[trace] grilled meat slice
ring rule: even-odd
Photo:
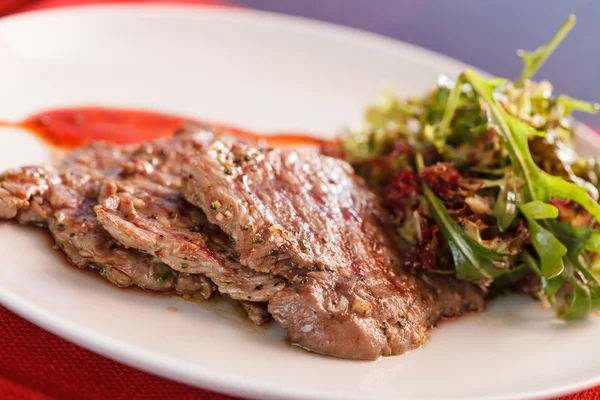
[[[24,168],[3,174],[0,184],[0,218],[15,218],[22,222],[46,224],[56,241],[76,266],[95,268],[118,286],[136,285],[150,290],[196,292],[208,297],[216,289],[240,301],[252,321],[262,325],[271,315],[288,331],[291,342],[313,351],[343,358],[369,359],[406,352],[425,343],[430,327],[443,318],[483,308],[483,294],[478,287],[449,278],[404,271],[402,255],[392,235],[388,216],[373,193],[345,162],[315,153],[277,150],[221,141],[206,147],[212,136],[205,133],[203,140],[188,134],[127,147],[95,144],[70,152],[56,168]],[[182,199],[181,193],[199,209],[191,206]]]
[[[270,319],[270,315],[267,308],[267,303],[263,303],[246,301],[240,301],[240,303],[244,309],[249,319],[254,323],[259,326],[265,324]]]
[[[166,291],[182,289],[183,292],[199,292],[207,299],[214,289],[211,281],[204,277],[177,273],[155,258],[137,251],[127,249],[110,236],[98,223],[93,208],[96,204],[102,181],[90,179],[89,175],[79,172],[67,172],[62,176],[61,183],[53,185],[47,190],[44,196],[52,211],[48,219],[48,227],[58,246],[64,251],[71,262],[81,268],[90,267],[97,269],[110,281],[120,287],[134,286],[155,291]]]
[[[44,204],[41,195],[47,190],[49,186],[60,181],[59,177],[52,169],[35,166],[30,166],[9,170],[0,175],[0,219],[15,219],[22,223],[37,223],[42,224],[46,223],[48,215],[48,209]]]
[[[289,287],[275,295],[269,304],[268,310],[279,324],[287,329],[290,341],[316,353],[343,358],[373,360],[381,356],[399,355],[425,344],[431,327],[442,318],[456,317],[467,311],[481,311],[484,304],[482,292],[475,286],[446,277],[419,275],[399,271],[394,274],[390,271],[372,270],[364,267],[348,279],[331,272],[310,272],[307,276],[294,278]]]
[[[216,142],[198,155],[185,159],[183,167],[183,192],[186,199],[203,210],[211,222],[218,225],[235,240],[241,263],[258,271],[291,277],[314,270],[329,270],[345,276],[353,273],[354,253],[369,254],[372,244],[364,240],[363,223],[377,226],[388,217],[378,204],[376,197],[344,161],[310,152],[294,152],[277,149],[257,149],[238,143]],[[385,248],[381,264],[396,262]]]
[[[211,279],[216,285],[220,293],[226,294],[236,300],[268,301],[273,294],[285,286],[283,279],[256,272],[240,264],[228,237],[217,227],[209,223],[201,211],[185,203],[179,194],[161,195],[129,187],[118,187],[119,183],[111,182],[106,185],[103,200],[95,208],[98,220],[107,231],[123,245],[155,256],[175,270],[185,273],[202,274]]]
[[[403,261],[386,213],[375,196],[345,162],[315,153],[254,148],[238,143],[216,142],[208,148],[185,160],[182,169],[184,196],[192,203],[202,208],[210,222],[217,224],[235,240],[241,263],[259,271],[282,275],[289,279],[289,287],[275,294],[269,302],[269,311],[280,325],[288,329],[291,342],[316,352],[345,358],[374,359],[382,355],[400,354],[423,344],[430,327],[441,318],[456,316],[467,310],[480,310],[483,306],[483,295],[477,287],[450,279],[416,275],[401,269]]]
[[[200,141],[193,135],[181,135],[170,140],[159,140],[143,144],[123,165],[123,170],[118,178],[106,182],[99,204],[95,209],[99,221],[110,234],[124,245],[154,255],[172,268],[183,273],[202,274],[210,278],[217,286],[219,291],[237,300],[268,301],[273,294],[285,286],[283,279],[256,272],[240,264],[229,238],[217,227],[209,223],[202,211],[186,203],[180,193],[181,177],[181,160],[186,154],[199,152],[210,137],[206,136]]]
[[[153,257],[134,250],[127,250],[98,225],[93,207],[97,202],[100,188],[106,177],[120,172],[122,163],[133,153],[134,147],[123,147],[102,143],[95,143],[68,153],[56,168],[42,167],[26,167],[5,172],[0,183],[0,219],[15,219],[22,223],[33,223],[47,226],[57,243],[65,252],[72,263],[82,268],[89,267],[96,269],[114,284],[123,287],[134,285],[150,290],[163,291],[177,290],[184,293],[199,292],[207,299],[215,289],[213,283],[204,276],[176,272]]]

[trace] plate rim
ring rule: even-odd
[[[267,381],[258,381],[235,375],[212,374],[210,368],[194,368],[195,373],[191,374],[181,367],[181,362],[130,345],[113,338],[108,338],[91,330],[52,314],[41,307],[31,304],[0,286],[0,304],[26,320],[62,338],[103,356],[142,371],[203,389],[236,396],[271,399],[297,399],[306,398],[341,399],[346,397],[307,388],[301,394],[291,393]],[[215,5],[174,4],[155,3],[147,4],[120,3],[116,4],[99,4],[77,5],[28,11],[0,18],[0,26],[38,18],[53,18],[57,16],[72,14],[84,15],[97,12],[114,13],[143,13],[160,11],[162,16],[181,16],[194,18],[193,14],[211,14],[215,17],[250,19],[260,22],[284,26],[288,30],[292,28],[298,31],[319,36],[328,35],[339,40],[357,42],[372,48],[377,47],[387,52],[413,52],[422,64],[442,65],[460,70],[469,67],[485,75],[489,74],[449,56],[400,40],[374,33],[333,23],[308,18],[246,8]],[[600,370],[596,377],[579,381],[549,389],[525,392],[511,399],[519,400],[554,397],[585,390],[600,384]],[[577,135],[585,141],[600,143],[600,136],[584,123],[578,123]],[[504,396],[491,395],[477,399],[486,400],[504,399]]]

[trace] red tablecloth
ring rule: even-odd
[[[91,352],[51,334],[22,319],[13,313],[0,306],[0,399],[37,399],[41,400],[54,399],[109,399],[113,400],[138,398],[232,400],[231,397],[191,387],[145,373],[115,362]],[[0,0],[0,15],[37,9],[88,3],[122,3],[128,0]],[[600,387],[567,397],[561,400],[587,400],[600,399]],[[219,5],[234,5],[224,0],[177,0],[171,2]],[[141,0],[150,3],[169,3],[164,0]]]

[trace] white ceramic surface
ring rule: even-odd
[[[66,266],[41,233],[9,224],[0,224],[0,303],[46,329],[87,348],[141,369],[212,390],[256,398],[367,399],[517,399],[553,396],[600,384],[600,318],[569,324],[556,320],[536,302],[515,295],[492,302],[484,313],[441,324],[426,347],[402,357],[387,358],[377,362],[355,362],[322,357],[285,345],[284,332],[273,325],[260,329],[242,321],[228,304],[210,302],[204,305],[117,289],[87,274]],[[418,94],[433,85],[438,73],[455,75],[464,67],[461,63],[397,41],[326,24],[258,12],[210,8],[114,6],[64,9],[23,15],[0,20],[0,119],[16,119],[49,107],[88,104],[137,107],[177,112],[260,130],[297,130],[318,134],[333,133],[346,122],[358,120],[365,105],[380,93],[388,81],[401,95]],[[20,130],[4,129],[0,131],[0,169],[47,160],[48,150],[35,138]],[[589,153],[598,152],[598,139],[583,129],[583,149]]]

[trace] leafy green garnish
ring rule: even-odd
[[[585,251],[584,251],[592,236],[597,235],[596,231],[587,227],[574,227],[568,223],[551,220],[547,222],[555,234],[566,247],[568,251],[565,258],[565,272],[553,280],[557,280],[555,285],[567,282],[572,286],[571,292],[565,295],[563,307],[559,307],[559,316],[566,319],[577,319],[582,318],[589,313],[600,309],[600,279],[592,273],[587,265]],[[551,291],[545,290],[547,294],[552,295],[557,292],[552,293]]]
[[[498,86],[498,80],[487,80],[480,77],[469,69],[464,72],[465,78],[486,104],[490,127],[498,133],[508,153],[513,167],[518,176],[525,182],[526,201],[540,200],[547,201],[552,197],[556,197],[575,201],[585,208],[596,220],[600,221],[600,206],[588,193],[585,189],[573,183],[566,181],[560,177],[550,175],[537,166],[529,149],[528,138],[532,128],[511,115],[502,108],[494,97],[494,91]]]
[[[521,86],[525,80],[529,79],[535,74],[575,25],[576,19],[575,15],[571,14],[549,43],[541,46],[532,52],[528,52],[521,50],[516,53],[522,58],[525,65],[523,70],[519,78],[516,82],[516,86]]]
[[[600,221],[600,206],[589,194],[586,189],[571,182],[566,181],[560,177],[551,175],[545,172],[536,166],[535,172],[537,193],[538,197],[546,201],[553,197],[572,200],[584,207],[597,221]]]
[[[456,110],[457,109],[462,91],[462,76],[455,82],[454,86],[450,92],[448,99],[446,103],[442,119],[440,123],[438,134],[434,139],[433,142],[439,152],[445,143],[446,138],[449,134],[450,126]]]
[[[500,189],[493,209],[493,213],[496,218],[499,230],[502,232],[506,231],[518,215],[517,208],[518,192],[516,187],[514,174],[512,170],[507,173],[505,177],[497,181],[497,184]]]
[[[429,213],[440,229],[451,251],[455,266],[457,279],[477,282],[478,281],[488,281],[507,272],[509,265],[507,257],[496,253],[485,247],[466,234],[460,226],[452,219],[442,201],[435,195],[431,189],[425,182],[421,182],[422,191],[427,204]],[[422,157],[417,153],[417,167],[422,169],[423,163]]]
[[[527,218],[536,219],[534,220],[543,219],[554,219],[558,217],[559,213],[558,209],[553,205],[536,200],[525,204],[519,205],[519,209]]]
[[[592,311],[592,300],[590,290],[578,280],[573,278],[568,281],[573,285],[573,290],[565,295],[564,300],[565,305],[561,310],[559,316],[564,319],[571,320],[581,319],[583,318]]]
[[[568,223],[557,221],[547,221],[547,223],[553,231],[556,236],[572,253],[575,252],[579,253],[583,250],[586,250],[594,252],[600,252],[600,231],[586,226],[579,227],[575,227]]]
[[[511,287],[515,284],[520,280],[531,272],[527,265],[522,263],[512,268],[505,274],[495,278],[491,286],[490,285],[490,290],[492,293],[503,292],[507,289]]]
[[[550,204],[545,204],[550,198],[555,197],[572,200],[584,207],[596,220],[600,220],[600,207],[585,189],[560,177],[548,174],[537,166],[530,151],[528,140],[533,128],[511,115],[499,105],[494,93],[498,88],[497,81],[491,82],[479,77],[468,69],[464,74],[465,78],[486,104],[489,124],[499,135],[508,153],[513,168],[518,177],[522,179],[524,183],[526,201],[530,201],[529,205],[521,205],[519,208],[526,218],[531,232],[531,241],[540,259],[541,267],[539,272],[544,279],[544,291],[552,300],[559,288],[568,282],[572,288],[570,292],[564,296],[563,305],[559,306],[556,301],[552,301],[560,317],[567,319],[580,318],[590,312],[592,303],[590,289],[581,282],[572,272],[574,261],[577,262],[579,256],[568,256],[566,266],[564,259],[568,252],[567,247],[549,230],[535,220],[554,218],[559,214]]]
[[[169,271],[167,271],[159,276],[159,280],[162,282],[164,282],[171,277],[172,273]]]
[[[570,115],[573,110],[576,110],[592,114],[596,114],[600,109],[600,103],[594,103],[588,102],[581,100],[575,99],[565,95],[561,95],[556,98],[557,103],[562,104],[565,108],[564,115]]]
[[[309,243],[306,239],[302,239],[299,241],[299,245],[303,253],[310,253],[310,248]]]
[[[541,219],[552,219],[558,217],[558,211],[555,206],[538,201],[534,201],[519,206],[519,209],[527,220],[531,235],[531,241],[541,261],[541,274],[545,279],[550,279],[562,273],[564,266],[562,258],[567,254],[567,248],[555,237],[553,233],[541,226],[536,220]]]
[[[419,226],[411,216],[430,217],[436,224],[443,239],[434,260],[429,272],[455,275],[458,279],[476,282],[495,291],[509,288],[529,274],[539,277],[541,288],[538,297],[554,308],[557,316],[566,319],[580,318],[600,308],[600,222],[600,206],[595,199],[600,188],[600,159],[596,164],[573,153],[563,157],[573,145],[574,129],[568,118],[573,111],[597,113],[600,105],[552,93],[552,85],[546,81],[536,82],[530,81],[575,24],[575,17],[571,15],[549,43],[531,52],[518,52],[526,65],[515,84],[503,78],[484,79],[468,68],[454,81],[441,76],[436,87],[424,97],[401,99],[390,94],[366,110],[366,127],[343,139],[341,149],[344,156],[393,208],[397,234],[410,246],[421,240]],[[419,173],[424,167],[424,158],[431,169],[433,181],[419,179]],[[569,201],[559,211],[552,203],[555,198]],[[409,179],[418,179],[421,191],[414,190]],[[399,168],[409,170],[416,178],[408,177]],[[423,267],[422,260],[417,259],[413,265]]]

